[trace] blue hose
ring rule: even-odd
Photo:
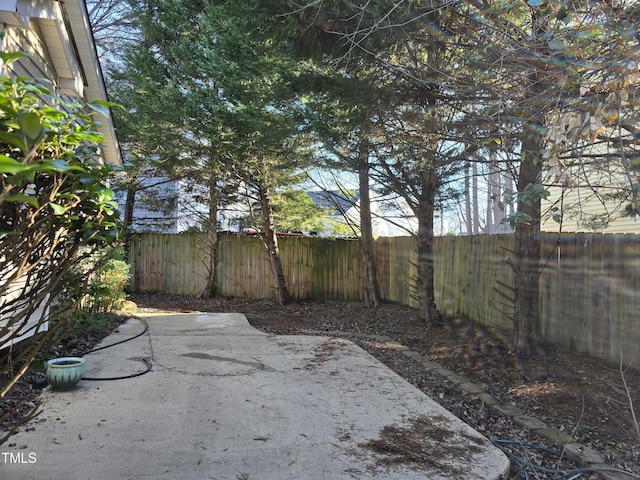
[[[568,480],[574,480],[580,477],[584,473],[603,472],[607,472],[623,474],[635,479],[640,479],[639,475],[621,469],[605,467],[588,467],[573,469],[551,469],[540,465],[536,465],[515,454],[503,445],[516,445],[524,447],[533,448],[561,457],[562,453],[558,451],[541,445],[533,444],[526,442],[511,440],[491,439],[491,442],[520,467],[525,479],[529,479],[527,469],[545,473],[553,474],[572,475]]]

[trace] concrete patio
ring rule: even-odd
[[[85,377],[104,378],[125,376],[146,370],[144,359],[151,359],[153,370],[137,377],[110,381],[82,380],[73,392],[45,392],[42,415],[0,447],[0,477],[15,479],[127,479],[148,478],[281,480],[328,479],[472,479],[485,480],[506,478],[510,464],[505,456],[486,439],[354,344],[334,337],[272,336],[253,329],[241,314],[146,314],[131,320],[103,342],[105,346],[142,332],[146,321],[150,329],[137,339],[87,355]]]

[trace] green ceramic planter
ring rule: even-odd
[[[84,372],[85,359],[80,357],[61,357],[47,361],[46,378],[53,391],[65,391],[72,390],[78,383],[82,377]]]

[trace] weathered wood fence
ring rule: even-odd
[[[540,277],[540,303],[543,334],[547,339],[610,361],[627,363],[640,360],[640,239],[637,235],[567,234],[546,234],[542,235],[544,269]],[[513,273],[504,260],[513,249],[513,237],[508,235],[484,235],[464,237],[438,237],[435,242],[436,300],[441,311],[447,315],[468,317],[484,324],[502,328],[511,328],[512,306],[507,298],[512,297]],[[362,264],[357,241],[299,237],[281,237],[279,243],[289,294],[298,299],[362,301]],[[204,288],[203,237],[197,234],[168,235],[145,234],[137,237],[132,246],[133,277],[132,290],[138,292],[154,292],[197,295]],[[221,238],[217,276],[218,290],[221,295],[263,298],[275,297],[267,253],[257,237],[225,235]],[[410,237],[377,238],[376,255],[380,288],[385,299],[415,306],[414,294],[416,253],[414,239]]]

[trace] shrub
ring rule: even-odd
[[[99,153],[102,136],[96,132],[92,116],[96,111],[104,112],[108,104],[97,102],[87,105],[72,103],[52,94],[46,86],[34,79],[24,77],[12,78],[0,74],[0,345],[9,342],[12,346],[0,350],[0,400],[26,370],[44,344],[55,332],[51,328],[46,334],[23,340],[17,348],[12,345],[21,334],[38,332],[49,318],[58,318],[54,328],[62,328],[75,311],[93,272],[105,264],[104,248],[117,238],[116,209],[108,183],[113,168],[101,160]],[[0,60],[6,63],[25,55],[0,53]],[[95,260],[87,270],[77,268],[87,257]]]
[[[97,313],[117,311],[121,309],[126,299],[125,289],[130,279],[130,265],[123,260],[122,261],[123,253],[118,251],[114,258],[107,260],[105,264],[95,272],[89,284],[88,300],[85,304],[85,309],[92,313]]]

